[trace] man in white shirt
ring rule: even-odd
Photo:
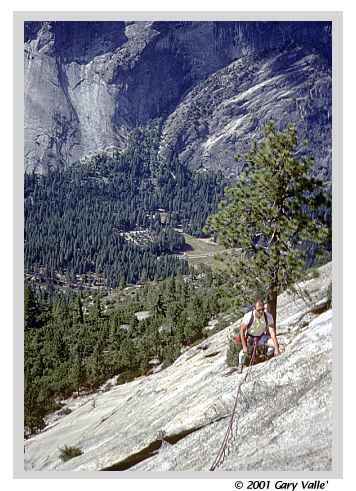
[[[252,312],[248,312],[243,318],[240,328],[240,340],[242,345],[242,349],[239,354],[239,358],[238,373],[242,373],[243,367],[246,361],[247,354],[252,352],[254,337],[259,337],[257,346],[261,346],[268,345],[267,355],[268,357],[280,355],[280,352],[273,317],[269,312],[265,312],[264,303],[259,299],[255,302],[255,307]],[[268,330],[270,337],[266,334]]]

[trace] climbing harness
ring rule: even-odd
[[[248,323],[246,327],[246,332],[245,337],[249,336],[253,337],[252,335],[248,333],[248,332],[254,321],[254,313],[255,312],[251,311],[251,316]],[[266,312],[263,312],[265,324],[265,333],[262,333],[268,335],[268,321]],[[241,342],[241,338],[240,335],[236,335],[238,336],[234,336],[235,341],[240,342]]]
[[[231,444],[232,444],[236,435],[237,428],[236,426],[235,435],[233,435],[233,426],[238,399],[239,394],[241,389],[241,385],[246,381],[251,368],[256,358],[256,353],[258,342],[261,336],[253,336],[253,349],[249,365],[248,366],[244,377],[239,384],[235,398],[234,406],[232,412],[227,429],[222,444],[216,457],[214,461],[209,470],[213,471],[219,466],[223,463],[227,455],[229,455],[230,451]]]

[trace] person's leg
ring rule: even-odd
[[[274,352],[275,350],[272,339],[268,337],[268,339],[266,343],[267,349],[267,358],[270,358],[274,356]]]
[[[262,335],[259,340],[257,346],[266,346],[267,343],[269,339],[269,336],[265,335]]]
[[[265,355],[267,358],[271,358],[274,354],[274,346],[272,340],[269,336],[265,335],[264,335],[259,339],[258,346],[263,346]]]

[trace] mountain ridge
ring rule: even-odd
[[[46,172],[53,166],[63,166],[111,146],[125,149],[131,131],[158,117],[163,118],[164,128],[160,155],[163,160],[177,157],[182,164],[193,167],[221,168],[227,173],[238,174],[239,169],[234,162],[234,155],[245,150],[247,137],[260,136],[260,125],[271,118],[282,124],[296,122],[301,138],[312,133],[310,148],[316,159],[316,170],[327,178],[331,172],[331,22],[112,22],[51,22],[35,23],[25,22],[25,171]],[[264,63],[284,51],[286,55],[268,66],[269,72],[261,75],[266,83],[278,73],[285,78],[276,88],[248,101],[243,128],[226,128],[229,118],[242,111],[240,103],[231,101],[253,87],[248,81],[259,83],[257,69],[264,71]],[[303,61],[307,67],[299,67],[288,79],[288,70],[291,64],[288,55]],[[288,101],[281,98],[277,108],[272,106],[276,98],[288,90],[291,84],[293,89]],[[196,105],[203,111],[206,106],[211,109],[205,116],[196,114]],[[184,120],[183,106],[188,109],[190,119]],[[230,101],[229,108],[224,112],[219,106]],[[212,147],[208,143],[219,137],[219,144]],[[301,80],[297,86],[290,81],[295,76]],[[204,91],[204,82],[211,88],[210,94]],[[295,101],[304,98],[299,109]],[[245,85],[243,90],[239,85],[239,79]],[[250,67],[251,59],[255,65]]]

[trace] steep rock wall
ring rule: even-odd
[[[25,470],[85,470],[208,471],[221,445],[232,409],[237,388],[245,374],[224,376],[228,373],[225,360],[228,342],[238,322],[186,351],[171,366],[160,372],[113,388],[108,392],[87,396],[80,401],[68,401],[73,413],[53,421],[47,429],[25,442]],[[331,263],[320,269],[320,275],[305,282],[302,286],[309,292],[310,300],[306,301],[283,293],[278,300],[278,325],[279,341],[285,345],[285,352],[278,357],[253,367],[241,390],[234,429],[234,436],[229,455],[219,470],[332,470],[332,452],[332,310],[319,314],[310,308],[324,301],[331,276]],[[66,445],[80,447],[84,453],[64,463],[60,460],[60,449]]]
[[[236,119],[232,119],[231,126],[225,128],[231,113],[225,112],[220,122],[221,105],[260,83],[279,75],[284,76],[284,82],[277,84],[275,91],[265,93],[259,113],[249,107],[257,101],[252,98],[245,109],[253,126],[269,118],[297,121],[302,133],[320,135],[321,142],[315,142],[316,158],[320,162],[319,167],[331,166],[330,152],[331,148],[330,126],[331,100],[330,90],[331,48],[331,23],[303,22],[119,22],[32,22],[25,25],[25,169],[46,172],[50,166],[65,165],[91,153],[113,146],[124,148],[130,131],[138,125],[145,125],[153,118],[161,117],[166,123],[161,153],[163,159],[176,154],[184,165],[201,166],[216,168],[220,166],[234,172],[232,154],[241,147],[230,143],[230,137],[240,140]],[[226,163],[217,145],[213,151],[205,152],[211,141],[217,139],[225,145]],[[197,104],[204,110],[209,99],[209,110],[197,119],[194,108]],[[221,70],[226,70],[221,86],[213,87],[210,80],[221,78]],[[293,67],[297,57],[305,66],[296,71]],[[182,105],[189,110],[189,116],[182,122]],[[285,52],[284,58],[274,62],[277,53]],[[300,82],[292,81],[294,70]],[[290,89],[289,101],[282,95]],[[232,117],[236,117],[236,104],[229,105],[235,109]],[[204,91],[204,83],[210,92]]]

